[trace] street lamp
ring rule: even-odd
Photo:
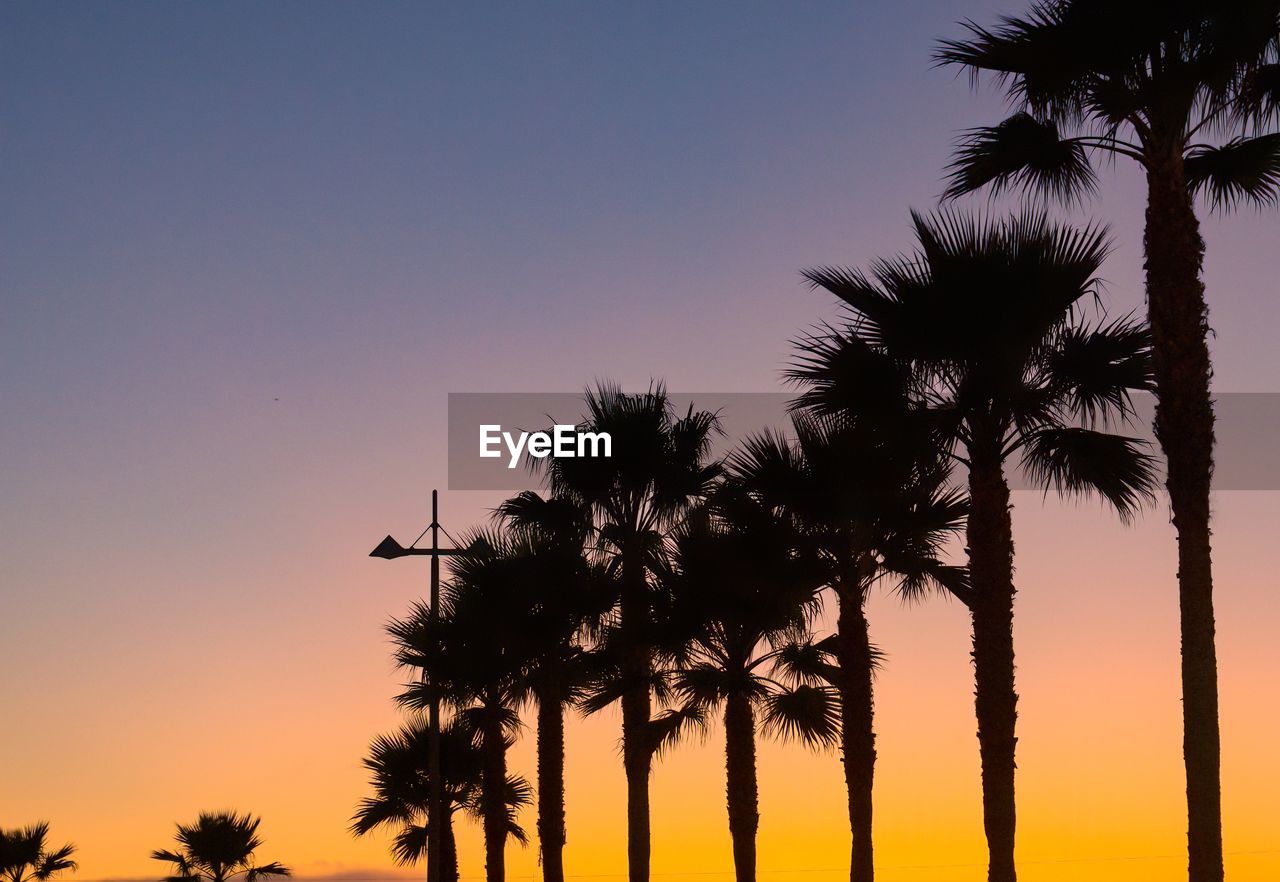
[[[428,767],[430,782],[427,817],[428,832],[427,853],[427,882],[441,882],[443,800],[440,761],[440,710],[438,694],[431,688],[428,707]],[[392,560],[407,556],[429,556],[431,560],[430,573],[429,615],[432,625],[439,619],[439,587],[440,557],[460,554],[464,550],[455,548],[443,548],[439,547],[438,491],[432,490],[432,520],[427,529],[408,547],[404,547],[389,534],[370,553],[371,557]],[[431,548],[417,548],[416,543],[429,531],[431,535]]]

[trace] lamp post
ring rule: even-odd
[[[427,817],[428,834],[427,851],[427,882],[441,882],[442,828],[443,809],[440,758],[440,707],[438,695],[432,687],[428,707],[428,768],[430,783]],[[409,556],[430,556],[430,569],[429,617],[433,625],[439,618],[439,587],[440,557],[461,554],[463,549],[439,547],[438,491],[432,490],[432,521],[423,534],[431,533],[431,548],[416,548],[417,540],[407,549],[388,534],[369,555],[388,560]]]

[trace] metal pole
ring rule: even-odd
[[[441,882],[443,876],[442,861],[443,789],[441,777],[440,738],[440,704],[435,682],[430,685],[428,752],[430,788],[428,815],[427,882]],[[433,629],[439,617],[439,579],[440,571],[439,552],[438,491],[432,490],[432,501],[430,581],[429,613]]]

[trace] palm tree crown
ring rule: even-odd
[[[968,22],[968,39],[943,41],[936,54],[938,61],[996,75],[1007,85],[1017,111],[1000,125],[972,129],[961,144],[947,194],[953,196],[985,187],[1025,186],[1061,198],[1094,190],[1097,180],[1088,155],[1097,152],[1129,157],[1148,168],[1180,158],[1190,191],[1207,195],[1213,205],[1224,208],[1242,200],[1272,204],[1280,193],[1280,132],[1273,130],[1280,107],[1280,14],[1274,0],[1243,0],[1231,3],[1179,2],[1156,4],[1115,3],[1102,0],[1057,0],[1035,4],[1026,17],[1006,17],[992,30]]]
[[[52,850],[46,844],[49,828],[48,822],[40,822],[24,828],[5,830],[0,828],[0,880],[7,882],[26,882],[30,880],[44,882],[62,872],[77,869],[77,863],[71,858],[75,851],[75,845],[67,844]]]
[[[290,869],[277,862],[257,863],[254,852],[263,844],[258,832],[261,820],[248,814],[241,815],[231,811],[200,813],[195,824],[177,824],[177,850],[157,850],[152,852],[153,859],[173,864],[175,873],[165,878],[165,882],[200,879],[210,882],[225,882],[239,875],[249,882],[268,877],[292,875]]]
[[[844,407],[841,360],[870,346],[912,368],[916,395],[932,416],[934,434],[959,463],[998,466],[1016,453],[1033,479],[1069,494],[1097,492],[1127,519],[1152,495],[1152,466],[1139,441],[1102,431],[1110,420],[1131,415],[1130,392],[1150,389],[1150,338],[1144,326],[1125,318],[1089,325],[1081,319],[1081,301],[1098,298],[1097,274],[1109,250],[1106,228],[1057,226],[1042,212],[996,221],[946,212],[930,218],[912,212],[919,251],[875,264],[870,276],[856,270],[825,268],[806,272],[813,283],[840,298],[853,317],[848,333],[828,336],[822,349],[793,375],[808,387],[802,401],[813,407],[835,412]]]
[[[428,754],[428,728],[425,721],[415,718],[395,732],[376,737],[363,763],[370,772],[374,794],[361,800],[351,825],[352,833],[362,836],[382,827],[392,827],[396,832],[391,847],[396,864],[416,864],[426,853],[428,833],[427,820],[431,788]],[[441,773],[443,778],[444,826],[442,835],[444,879],[457,881],[458,875],[456,844],[453,833],[453,816],[461,810],[477,819],[481,818],[482,756],[470,733],[455,725],[441,732]],[[516,812],[530,801],[530,787],[521,777],[509,775],[505,795],[512,836],[523,842],[525,834],[515,821]]]

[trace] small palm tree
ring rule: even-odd
[[[664,388],[658,383],[642,394],[625,394],[616,386],[604,384],[586,394],[587,414],[581,429],[611,435],[611,457],[548,458],[534,461],[543,470],[551,494],[587,505],[595,523],[597,543],[619,581],[619,603],[615,619],[599,638],[599,659],[608,675],[587,709],[596,709],[618,700],[622,708],[622,754],[627,783],[628,865],[630,882],[648,882],[650,870],[649,782],[654,756],[694,718],[678,714],[653,715],[654,687],[660,683],[654,669],[654,570],[662,557],[664,536],[719,475],[719,465],[709,459],[709,443],[719,424],[714,414],[689,408],[682,417],[676,414]]]
[[[675,640],[673,686],[682,701],[702,712],[723,709],[728,820],[737,882],[754,882],[756,875],[756,840],[759,818],[755,739],[758,715],[769,711],[769,700],[782,686],[770,676],[780,647],[807,637],[807,625],[818,606],[819,571],[809,559],[796,555],[786,520],[736,488],[727,486],[712,494],[709,503],[696,509],[675,533],[671,566],[663,582],[670,597],[666,640]],[[834,721],[829,714],[791,720],[793,726],[810,733],[815,740],[835,735]]]
[[[787,671],[801,679],[797,691],[773,699],[771,723],[793,729],[784,712],[822,716],[834,697],[852,837],[850,871],[852,882],[868,882],[873,878],[872,807],[875,752],[873,680],[879,657],[871,641],[865,605],[876,586],[885,585],[912,599],[937,586],[962,594],[966,573],[941,561],[942,546],[959,528],[966,512],[962,493],[946,488],[947,469],[907,405],[905,379],[899,367],[883,354],[850,344],[834,355],[829,343],[813,340],[809,359],[822,366],[830,355],[839,378],[839,406],[826,413],[820,403],[801,395],[793,422],[794,441],[772,431],[749,439],[728,463],[732,480],[785,517],[799,537],[799,550],[817,563],[837,605],[836,633],[827,640],[789,648],[779,657]]]
[[[397,659],[402,666],[421,669],[421,680],[408,686],[398,699],[407,708],[418,711],[428,707],[433,696],[453,713],[453,726],[468,734],[479,748],[482,764],[479,799],[485,843],[487,882],[502,882],[505,877],[505,843],[515,833],[511,822],[506,756],[521,726],[518,709],[525,696],[528,660],[522,619],[509,603],[514,582],[511,563],[512,555],[508,538],[496,531],[476,531],[464,539],[465,553],[453,558],[453,577],[443,586],[440,618],[433,620],[426,605],[415,604],[408,619],[392,622],[388,629],[398,646]]]
[[[590,677],[587,637],[598,629],[616,602],[615,580],[591,560],[589,545],[594,535],[590,508],[571,499],[541,496],[529,490],[504,502],[495,513],[509,532],[508,549],[511,577],[509,608],[522,614],[524,625],[521,636],[527,663],[525,673],[527,693],[536,705],[538,835],[545,882],[564,882],[563,850],[566,843],[564,773],[565,761],[564,716],[566,708],[582,698]]]
[[[968,23],[969,38],[943,42],[937,60],[994,75],[1006,86],[1016,112],[998,126],[973,129],[960,146],[948,195],[1014,185],[1071,200],[1097,186],[1090,155],[1135,160],[1145,174],[1148,192],[1145,235],[1147,303],[1154,346],[1157,436],[1168,460],[1167,487],[1178,538],[1184,728],[1190,872],[1192,882],[1219,882],[1223,878],[1217,681],[1210,547],[1210,492],[1214,447],[1207,312],[1202,276],[1204,246],[1193,199],[1202,194],[1217,209],[1243,202],[1274,206],[1280,194],[1280,16],[1271,0],[1148,4],[1075,0],[1034,3],[1028,16],[1003,19],[995,30]]]
[[[362,799],[351,826],[352,832],[361,836],[383,827],[396,829],[391,851],[397,864],[415,864],[425,856],[428,836],[427,820],[431,789],[428,759],[428,730],[425,721],[415,719],[393,734],[377,736],[363,765],[371,772],[374,795]],[[459,878],[453,818],[460,810],[475,818],[481,818],[482,757],[469,733],[451,726],[441,733],[441,773],[443,777],[442,880],[456,882]],[[523,841],[526,836],[515,820],[518,810],[530,801],[530,788],[524,779],[509,775],[505,794],[511,836]]]
[[[0,879],[4,882],[44,882],[65,871],[77,870],[77,863],[71,858],[75,851],[75,845],[67,844],[51,850],[46,843],[50,824],[46,822],[40,822],[27,827],[8,830],[0,829]]]
[[[286,877],[291,875],[290,869],[277,862],[257,863],[254,852],[263,844],[258,832],[261,820],[248,814],[241,815],[230,811],[201,813],[194,824],[177,824],[177,851],[157,850],[152,852],[152,859],[173,864],[174,873],[163,882],[183,882],[196,879],[208,882],[225,882],[242,875],[245,882],[271,877]]]
[[[869,275],[855,270],[823,269],[806,273],[812,282],[836,295],[851,312],[851,323],[797,372],[810,404],[839,412],[850,395],[844,356],[871,348],[912,370],[915,397],[934,418],[933,434],[945,451],[966,468],[970,502],[966,530],[971,584],[954,594],[967,605],[972,616],[976,711],[982,768],[984,824],[989,848],[990,882],[1014,882],[1016,703],[1013,632],[1013,548],[1008,462],[1017,455],[1032,481],[1071,494],[1096,492],[1128,520],[1152,494],[1152,468],[1139,442],[1097,428],[1130,413],[1129,393],[1149,384],[1149,340],[1145,329],[1122,319],[1091,328],[1079,319],[1079,301],[1097,295],[1096,277],[1108,249],[1105,229],[1055,226],[1041,213],[993,222],[950,213],[928,218],[913,214],[918,252],[875,264]]]

